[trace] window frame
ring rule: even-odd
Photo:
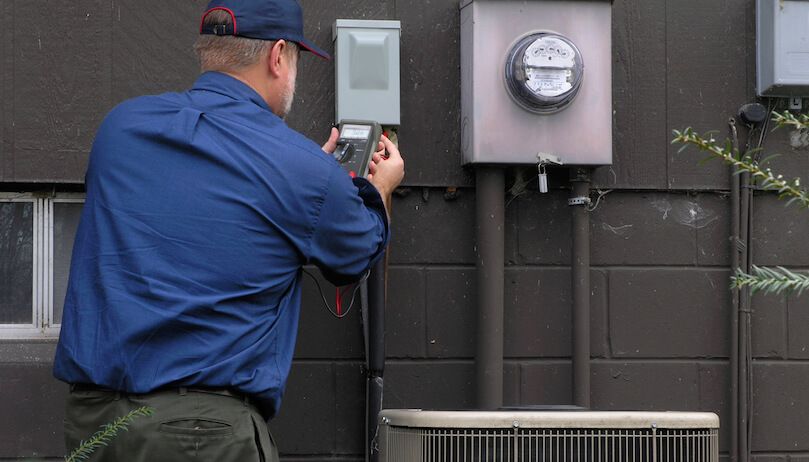
[[[31,286],[32,294],[32,324],[0,324],[0,340],[26,340],[57,339],[62,325],[53,323],[54,315],[53,285],[54,277],[53,271],[54,255],[54,203],[85,203],[85,193],[42,193],[26,192],[20,193],[0,192],[0,202],[25,202],[33,204],[32,245],[33,270]]]

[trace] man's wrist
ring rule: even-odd
[[[390,222],[391,215],[390,212],[392,191],[391,191],[384,185],[377,184],[371,181],[371,185],[375,187],[381,198],[383,203],[388,220]]]
[[[371,182],[371,183],[377,190],[381,197],[382,197],[383,201],[390,197],[392,193],[392,192],[387,186],[382,184],[378,184],[375,182]]]

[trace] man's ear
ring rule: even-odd
[[[285,49],[289,46],[285,40],[279,39],[273,45],[270,50],[268,64],[270,74],[274,77],[279,77],[282,73],[283,60]]]

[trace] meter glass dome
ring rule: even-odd
[[[581,54],[575,45],[565,37],[550,33],[534,33],[520,39],[510,50],[505,63],[505,76],[506,86],[510,94],[519,105],[529,111],[542,114],[557,112],[571,103],[580,89],[583,77],[584,64]]]

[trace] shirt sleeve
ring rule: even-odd
[[[382,256],[389,239],[389,224],[382,199],[376,188],[363,178],[351,178],[341,170],[335,170],[332,174],[313,234],[309,255],[309,261],[317,266],[329,282],[338,286],[356,282]]]

